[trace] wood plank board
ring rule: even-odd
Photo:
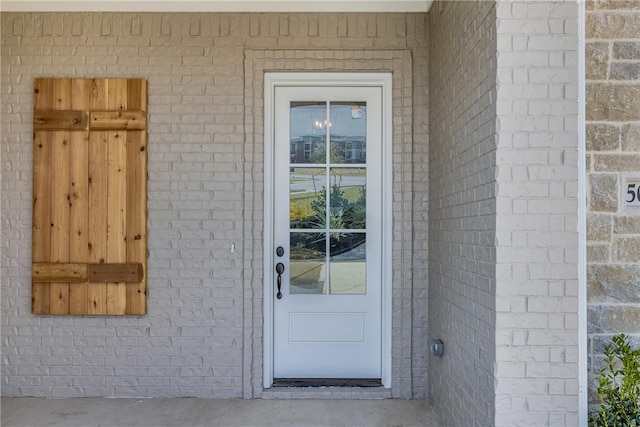
[[[64,131],[55,132],[53,148],[54,152],[52,156],[54,162],[52,166],[53,173],[51,190],[52,194],[52,227],[51,248],[52,262],[69,262],[70,198],[70,185],[69,181],[70,161],[72,154],[70,150],[71,133]],[[69,282],[53,282],[50,286],[50,314],[64,315],[69,313]],[[68,111],[71,107],[71,79],[52,79],[52,110]]]
[[[89,151],[89,160],[88,201],[90,213],[88,227],[88,262],[93,263],[105,263],[107,252],[107,200],[105,196],[107,192],[107,160],[108,133],[101,131],[90,132]],[[89,282],[87,286],[88,314],[106,314],[106,284]]]
[[[66,132],[54,132],[52,144],[51,202],[50,206],[51,214],[51,262],[58,263],[69,263],[69,232],[70,208],[69,197],[70,192],[69,173],[69,166],[70,153],[69,146],[70,134]],[[62,282],[53,282],[50,286],[50,314],[69,314],[69,284]]]
[[[106,263],[104,264],[89,264],[87,268],[88,280],[94,282],[111,282],[115,283],[119,282],[128,283],[139,283],[142,279],[142,264],[138,263]]]
[[[112,110],[123,111],[128,109],[128,101],[127,97],[128,93],[128,88],[127,79],[110,79],[108,85],[108,94],[107,109]]]
[[[71,110],[78,110],[89,111],[90,107],[91,79],[73,79],[71,82]]]
[[[129,131],[127,141],[127,241],[127,262],[134,262],[141,263],[143,277],[139,283],[127,283],[126,314],[139,315],[146,314],[147,309],[146,302],[146,285],[147,241],[147,178],[146,174],[147,156],[147,143],[145,131]]]
[[[128,92],[127,97],[128,104],[127,105],[129,110],[134,110],[147,111],[147,104],[148,100],[147,89],[147,81],[143,79],[129,79],[127,83],[127,88]]]
[[[71,149],[73,154],[70,173],[72,197],[71,218],[70,259],[80,262],[88,262],[88,218],[89,214],[88,191],[88,168],[89,132],[74,132],[71,142]],[[72,79],[71,84],[71,110],[77,110],[86,111],[86,128],[88,131],[89,118],[91,83],[91,79]],[[69,294],[69,312],[73,315],[87,315],[89,302],[88,295],[88,285],[86,281],[82,283],[70,283]]]
[[[127,176],[126,149],[126,132],[122,131],[109,132],[109,150],[108,183],[109,191],[107,196],[109,209],[107,221],[108,231],[107,240],[108,262],[126,262],[126,180]],[[109,82],[107,108],[112,111],[116,110],[118,114],[111,114],[108,119],[102,121],[96,116],[92,116],[91,125],[107,125],[111,129],[121,129],[121,125],[126,127],[131,121],[134,125],[137,118],[123,117],[123,114],[127,115],[127,79],[111,79]],[[126,304],[126,284],[121,282],[107,284],[107,314],[125,314]]]
[[[49,132],[34,132],[34,154],[33,207],[33,238],[32,253],[34,262],[51,262],[50,246],[51,224],[50,198],[51,184],[51,142],[53,138],[53,134]],[[34,79],[34,109],[49,110],[53,108],[52,79],[48,78]],[[50,314],[50,285],[41,283],[37,283],[32,285],[32,314]]]
[[[126,156],[126,131],[108,131],[107,191],[107,263],[126,263],[126,190],[127,169]],[[124,314],[126,305],[126,283],[121,282],[117,283],[107,283],[107,314]]]
[[[51,210],[51,140],[53,136],[51,132],[38,132],[34,135],[33,162],[33,186],[32,251],[32,262],[50,262]],[[49,285],[37,283],[32,285],[32,314],[49,314]]]
[[[69,110],[71,107],[71,79],[52,79],[52,92],[53,100],[52,109],[57,110]]]
[[[70,232],[69,253],[70,261],[84,263],[88,262],[88,223],[89,219],[88,186],[88,153],[89,149],[88,132],[72,132],[70,140],[70,149],[72,154],[70,164]],[[70,314],[82,315],[87,314],[88,304],[87,287],[86,283],[71,283],[69,287],[69,310]]]
[[[108,110],[108,79],[92,79],[90,85],[91,83],[91,88],[89,102],[89,108],[92,110]]]
[[[90,114],[90,126],[92,130],[118,130],[122,129],[139,130],[146,128],[146,112],[142,111],[92,111]]]
[[[32,268],[32,280],[35,282],[86,282],[88,275],[88,264],[84,263],[33,263]]]
[[[68,110],[64,111],[56,110],[36,110],[34,113],[34,131],[45,130],[84,130],[88,129],[89,123],[89,111],[75,110]]]
[[[53,109],[53,79],[49,78],[38,78],[34,80],[34,110],[49,110]]]
[[[33,281],[42,283],[53,282],[105,282],[103,283],[114,282],[137,283],[142,280],[142,264],[138,263],[108,263],[102,264],[80,263],[33,263],[32,268]]]
[[[128,170],[127,193],[127,262],[140,262],[142,266],[142,278],[140,283],[127,283],[127,297],[126,314],[135,315],[142,315],[147,313],[147,293],[146,289],[147,265],[147,232],[146,228],[147,216],[147,131],[128,131],[127,158]],[[127,82],[127,92],[128,109],[144,112],[146,130],[146,116],[148,97],[147,90],[147,81],[143,79],[132,79]]]

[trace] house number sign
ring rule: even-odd
[[[640,215],[640,176],[628,176],[623,176],[622,183],[622,192],[621,199],[623,203],[623,211],[628,214]]]

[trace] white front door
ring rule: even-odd
[[[383,282],[383,217],[384,213],[383,182],[383,88],[379,86],[362,87],[344,86],[275,86],[273,93],[273,199],[272,203],[273,243],[270,269],[273,282],[273,378],[344,378],[381,379],[383,368],[382,298]]]

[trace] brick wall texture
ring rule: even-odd
[[[429,15],[430,45],[429,91],[430,97],[429,160],[430,199],[429,204],[429,301],[429,335],[445,342],[445,357],[430,359],[429,378],[433,402],[444,419],[451,420],[450,425],[491,425],[494,416],[495,276],[495,177],[496,67],[495,2],[440,2],[433,5]]]
[[[532,2],[497,2],[497,96],[496,211],[496,425],[578,425],[578,220],[578,116],[579,71],[578,2]]]
[[[3,396],[86,397],[262,397],[262,387],[262,134],[252,134],[262,117],[262,94],[248,64],[261,64],[260,73],[271,70],[353,71],[394,71],[393,231],[393,388],[385,397],[418,398],[427,396],[427,279],[426,255],[427,157],[427,14],[288,14],[2,13],[1,138],[2,162],[2,392]],[[33,78],[43,77],[147,77],[149,82],[149,126],[148,315],[143,317],[65,317],[30,315],[31,211]],[[327,390],[312,397],[376,397],[358,390]]]
[[[448,425],[577,425],[578,400],[578,217],[578,5],[574,2],[481,1],[461,2],[439,1],[428,14],[250,14],[2,13],[2,244],[2,394],[7,396],[210,397],[296,397],[296,394],[262,391],[262,76],[268,70],[361,71],[393,71],[393,388],[386,394],[347,390],[325,390],[306,397],[430,397]],[[147,77],[149,81],[149,315],[142,317],[55,317],[30,315],[31,162],[33,77]],[[626,9],[600,10],[638,2],[591,3],[588,31],[601,41],[590,44],[599,77],[589,84],[589,99],[600,99],[588,119],[603,129],[589,132],[607,153],[590,151],[592,192],[606,209],[591,216],[590,226],[612,239],[598,245],[607,257],[633,257],[638,245],[628,231],[639,224],[610,210],[618,175],[605,168],[630,168],[637,157],[621,152],[637,146],[635,88],[626,80],[637,78],[637,45],[612,41],[611,27],[621,31],[620,37],[638,37],[637,21]],[[612,275],[595,263],[590,266],[591,275],[614,278],[602,298],[628,291],[613,282],[628,273],[615,261]],[[445,342],[445,357],[427,359],[427,333]],[[614,105],[617,98],[600,94],[608,89],[630,100],[631,110]],[[608,304],[591,305],[592,314],[612,310]],[[620,316],[591,316],[607,326]]]
[[[445,357],[429,361],[431,395],[439,411],[455,425],[578,425],[578,242],[577,223],[578,201],[578,5],[574,2],[438,2],[430,11],[430,175],[429,256],[430,336],[445,340]]]
[[[640,216],[623,210],[624,177],[628,175],[640,177],[640,1],[611,1],[599,0],[587,2],[586,43],[587,118],[586,132],[588,201],[587,206],[587,251],[589,387],[589,403],[596,403],[596,379],[603,365],[603,348],[617,332],[630,334],[634,346],[640,346]]]

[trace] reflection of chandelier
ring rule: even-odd
[[[328,126],[329,127],[333,126],[332,125],[330,121],[324,120],[325,121],[316,120],[314,125],[315,127],[316,128],[321,129]]]

